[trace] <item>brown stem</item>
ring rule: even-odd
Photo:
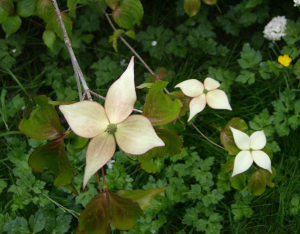
[[[191,124],[197,131],[200,135],[201,135],[207,140],[214,145],[224,150],[225,150],[223,147],[217,144],[212,141],[201,132],[192,122]]]
[[[123,42],[135,55],[141,62],[151,74],[152,75],[154,75],[154,73],[151,69],[146,63],[139,55],[129,44],[124,38],[123,36],[120,36],[120,38]],[[100,2],[98,2],[98,4],[100,7],[102,11],[109,23],[113,30],[116,31],[116,29],[111,20],[109,16],[103,8]],[[164,90],[168,95],[169,93],[169,92],[165,87]]]
[[[95,174],[97,179],[98,185],[100,192],[101,194],[102,191],[99,179],[97,172]]]
[[[103,183],[104,185],[103,184],[104,187],[104,191],[108,192],[106,191],[108,191],[107,188],[105,178],[104,171],[103,167],[101,168],[102,170]]]
[[[196,117],[210,125],[215,128],[219,130],[220,131],[221,131],[223,130],[219,128],[207,121],[200,117],[196,116]]]
[[[67,46],[71,59],[72,64],[76,79],[79,93],[80,101],[82,98],[81,94],[81,90],[80,83],[78,77],[78,75],[80,79],[83,86],[84,91],[88,90],[87,91],[87,94],[88,98],[91,102],[92,99],[91,96],[89,92],[89,89],[86,82],[82,72],[80,68],[74,53],[72,47],[71,48],[71,43],[66,31],[62,18],[60,11],[57,4],[56,0],[51,0],[55,9],[56,14],[58,18],[63,35],[65,44]]]

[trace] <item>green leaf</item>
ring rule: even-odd
[[[63,137],[56,139],[51,141],[46,144],[35,149],[31,155],[28,162],[30,166],[35,171],[41,173],[46,167],[53,174],[57,175],[54,183],[55,186],[64,186],[71,183],[73,178],[74,173],[71,168],[71,166],[66,153],[63,141]]]
[[[109,224],[111,224],[115,227],[120,230],[128,230],[134,227],[136,223],[139,216],[143,215],[143,212],[140,208],[138,204],[131,201],[131,199],[124,198],[116,194],[109,192],[105,191],[95,196],[87,205],[85,209],[81,213],[79,219],[79,224],[77,228],[77,233],[81,234],[82,233],[97,234],[106,233],[109,228]]]
[[[14,15],[15,11],[14,13],[14,5],[12,0],[1,0],[0,3],[0,8],[2,8],[11,15]]]
[[[0,24],[2,24],[6,19],[9,14],[7,11],[0,7]],[[0,60],[2,57],[3,56],[0,56]]]
[[[23,17],[27,17],[31,16],[34,12],[36,7],[35,0],[20,0],[17,4],[17,6],[16,11],[19,16]]]
[[[224,195],[221,193],[216,189],[215,189],[210,193],[208,193],[204,196],[203,196],[202,200],[205,207],[207,207],[211,204],[217,204],[220,200],[224,198]]]
[[[51,1],[52,0],[39,0],[37,7],[37,11],[39,15],[43,18],[46,23],[47,23],[52,19],[55,14],[55,10],[53,5]]]
[[[143,7],[140,1],[141,0],[123,0],[120,5],[129,9],[132,15],[135,19],[135,22],[133,22],[139,26],[140,26],[141,22],[141,21],[143,17],[144,12]]]
[[[63,234],[67,233],[70,227],[71,219],[72,221],[72,216],[70,215],[61,215],[57,216],[56,221],[55,219],[51,219],[51,222],[49,219],[47,220],[45,229],[48,233],[55,234]]]
[[[192,17],[197,14],[199,10],[201,5],[201,1],[199,0],[184,0],[183,7],[184,5],[184,9],[187,15],[188,13],[189,17]]]
[[[26,234],[30,233],[30,230],[29,230],[27,221],[22,217],[17,217],[16,219],[9,222],[4,226],[4,230],[9,234]]]
[[[262,3],[262,0],[248,0],[248,1],[245,8],[252,8]]]
[[[240,82],[244,84],[245,82],[246,84],[247,80],[249,85],[254,83],[255,81],[255,73],[245,70],[242,70],[241,73],[236,79],[237,82]]]
[[[29,119],[22,119],[19,125],[19,130],[30,137],[39,140],[47,140],[56,139],[62,136],[63,132],[62,131],[62,127],[57,113],[52,105],[48,104],[48,98],[44,95],[34,97],[34,101],[39,105],[31,114]]]
[[[251,207],[252,206],[247,205],[242,201],[236,201],[235,203],[231,205],[231,210],[234,215],[234,221],[236,222],[242,219],[243,218],[250,218],[254,212]]]
[[[6,38],[10,35],[16,32],[21,26],[22,22],[21,18],[17,15],[11,15],[7,16],[6,20],[2,23],[2,27],[4,31],[6,34]]]
[[[45,30],[43,34],[43,40],[47,47],[49,47],[53,52],[53,45],[56,39],[56,35],[55,35],[54,31],[50,30]]]
[[[249,44],[244,44],[241,54],[241,59],[238,59],[238,62],[241,68],[246,69],[250,68],[254,68],[260,63],[262,59],[262,55],[261,55],[260,51],[258,51],[256,52],[253,48],[252,50]]]
[[[164,95],[163,89],[167,86],[168,82],[163,81],[159,82],[157,81],[151,88],[148,93],[146,99],[142,115],[143,115],[149,119],[153,126],[155,126],[165,124],[173,121],[178,118],[182,104],[178,99],[171,101],[169,97],[165,94]]]
[[[245,174],[243,173],[236,175],[233,177],[231,177],[231,182],[233,187],[238,190],[242,190],[246,187]]]
[[[0,179],[0,195],[2,193],[3,189],[5,189],[7,187],[7,183],[4,179]]]
[[[71,17],[76,18],[76,11],[77,3],[80,1],[78,0],[67,0],[67,5],[69,10],[70,8],[69,15]]]
[[[105,3],[113,10],[115,10],[119,3],[119,0],[105,0]]]
[[[56,33],[58,37],[62,40],[64,40],[64,38],[60,25],[58,18],[56,14],[54,14],[54,15],[49,23],[47,24],[46,29],[52,30],[52,26],[53,28],[53,29]],[[68,16],[65,12],[60,12],[61,14],[62,19],[66,29],[67,34],[71,41],[72,35],[72,22]]]
[[[116,24],[120,27],[128,29],[134,29],[135,19],[134,15],[132,15],[130,8],[129,8],[125,6],[119,6],[112,12],[112,16]]]
[[[259,169],[255,172],[253,173],[248,182],[248,189],[249,193],[253,195],[254,196],[258,196],[264,193],[264,192],[266,188],[267,182],[266,174],[264,170],[263,169]]]
[[[228,161],[224,164],[222,165],[221,170],[222,173],[227,173],[231,171],[232,170],[233,170],[234,165],[234,161],[235,157],[229,156],[227,157],[229,157]]]
[[[229,121],[225,127],[221,132],[220,136],[221,142],[225,149],[228,151],[229,155],[237,155],[241,150],[236,146],[230,126],[243,132],[248,130],[248,127],[245,121],[239,118],[237,118],[235,117]]]
[[[125,32],[125,35],[135,40],[135,31],[131,30],[129,30]]]
[[[31,217],[29,219],[29,226],[30,226],[32,231],[34,232],[32,233],[37,233],[43,230],[45,226],[46,219],[43,216],[42,212],[40,211],[39,211],[34,214],[36,215],[31,215]]]
[[[132,202],[137,202],[142,210],[145,211],[147,207],[149,207],[150,206],[152,201],[155,196],[161,193],[167,189],[167,187],[163,187],[165,188],[155,188],[148,190],[132,190],[134,191],[128,190],[121,190],[117,192],[117,196],[118,195],[124,198],[128,198],[132,200]]]
[[[142,155],[138,155],[137,159],[138,159],[141,164],[141,168],[148,172],[149,173],[156,173],[156,169],[154,163],[152,162],[152,158],[156,157],[160,157],[161,158],[167,155],[168,154],[172,155],[179,154],[183,146],[181,139],[173,132],[169,130],[165,129],[155,129],[156,133],[157,134],[159,138],[163,140],[165,144],[165,146],[161,147],[157,147],[150,150],[149,151]]]
[[[253,130],[258,131],[264,130],[264,135],[265,133],[266,137],[272,136],[275,130],[272,124],[274,119],[275,118],[271,117],[267,109],[264,109],[260,114],[256,115],[255,116],[252,121],[249,122],[249,125]]]

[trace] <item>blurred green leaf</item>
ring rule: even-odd
[[[153,126],[155,126],[165,124],[173,121],[178,118],[182,104],[177,98],[173,102],[165,93],[164,95],[163,89],[167,86],[168,82],[163,81],[159,82],[157,81],[151,88],[148,93],[146,99],[142,114],[149,119]]]
[[[22,22],[21,18],[17,15],[11,15],[7,16],[6,20],[2,23],[2,27],[4,31],[6,34],[6,38],[10,35],[16,32],[21,26]]]
[[[19,16],[23,17],[27,17],[31,16],[34,12],[36,8],[36,1],[34,0],[20,0],[17,4],[17,6],[16,11]]]

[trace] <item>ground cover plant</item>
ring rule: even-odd
[[[299,233],[299,195],[299,134],[300,118],[299,81],[300,75],[299,44],[300,36],[299,1],[262,1],[258,0],[230,1],[187,0],[167,1],[112,0],[90,1],[58,1],[62,19],[56,15],[55,1],[43,0],[38,1],[24,0],[19,1],[3,0],[0,4],[0,22],[2,27],[0,43],[1,89],[1,161],[0,194],[1,198],[0,233],[239,233]],[[78,122],[78,118],[86,118],[86,122]],[[61,32],[61,20],[66,30]]]

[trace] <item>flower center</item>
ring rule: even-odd
[[[117,130],[117,124],[109,124],[107,127],[107,128],[108,129],[104,130],[110,134],[115,134],[115,133]]]
[[[253,150],[253,149],[251,147],[249,150],[251,154]]]
[[[209,92],[207,89],[204,89],[203,92],[205,95]]]

